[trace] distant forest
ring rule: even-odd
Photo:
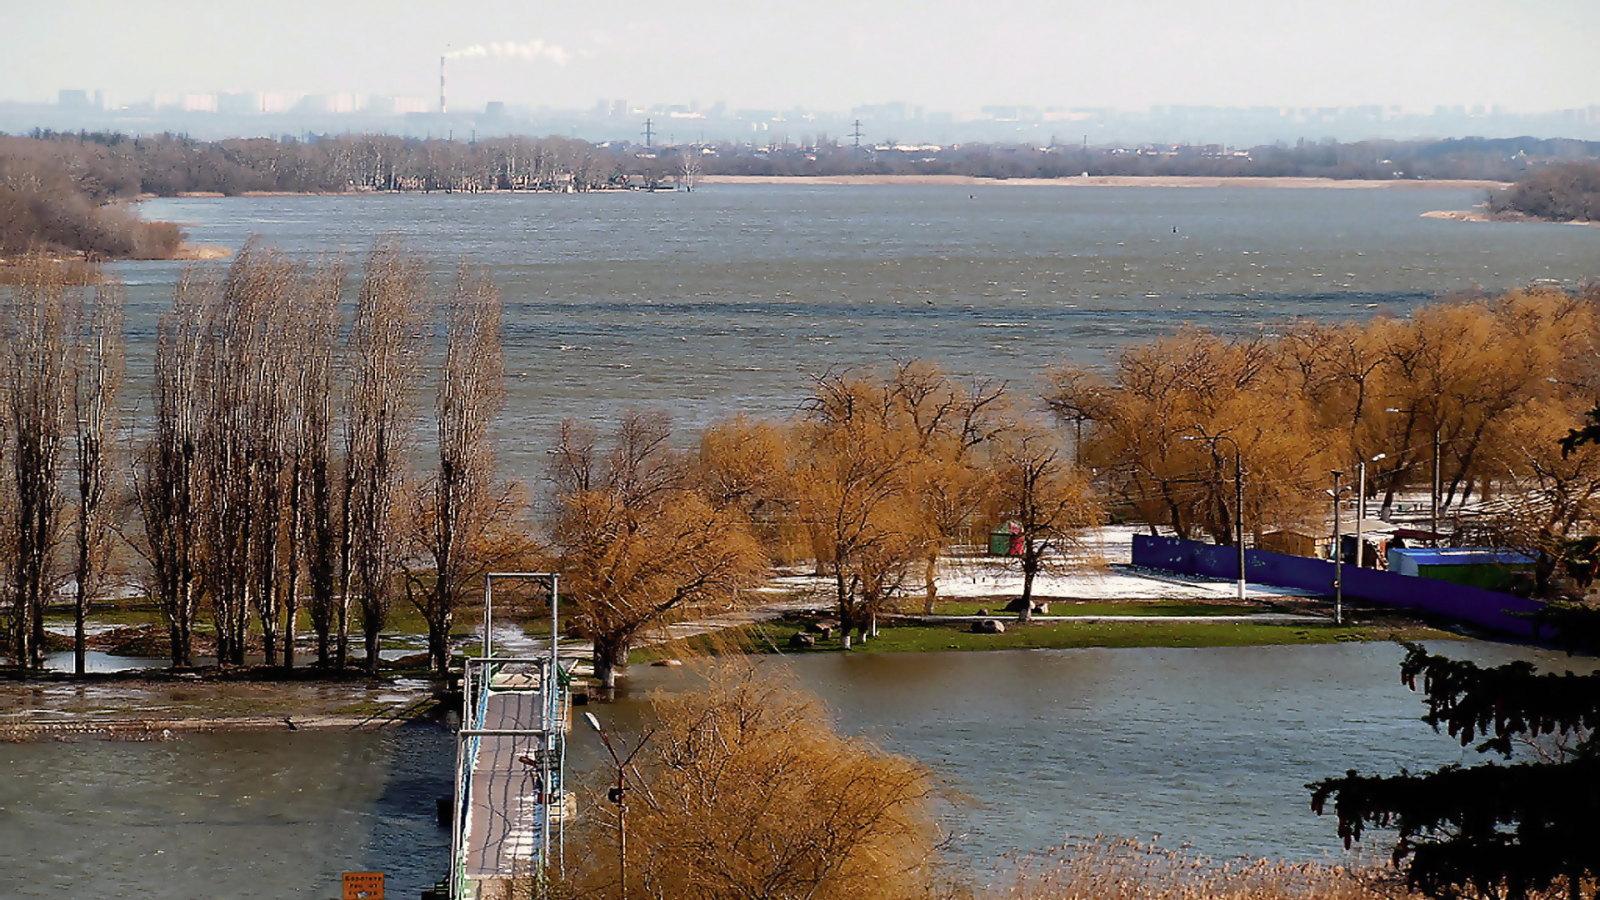
[[[139,138],[107,133],[35,132],[28,137],[0,137],[0,254],[13,255],[32,249],[110,258],[165,257],[175,253],[184,235],[172,224],[142,222],[123,202],[144,195],[168,196],[197,192],[237,195],[249,192],[450,191],[533,190],[582,192],[617,189],[693,188],[702,175],[952,175],[999,179],[1091,175],[1150,176],[1285,176],[1376,179],[1481,179],[1522,182],[1494,202],[1529,215],[1553,218],[1596,218],[1595,160],[1600,159],[1600,142],[1522,138],[1268,145],[1241,150],[1213,146],[1143,146],[1127,148],[970,144],[941,147],[891,144],[877,147],[723,144],[652,147],[625,143],[597,144],[561,137],[504,137],[472,141],[406,138],[384,135],[344,135],[298,139],[245,138],[206,142],[171,134]]]
[[[1600,222],[1600,163],[1575,162],[1548,166],[1533,172],[1504,191],[1496,192],[1490,199],[1490,211],[1496,215],[1517,214],[1555,221],[1579,221]]]

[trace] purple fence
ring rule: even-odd
[[[1362,569],[1346,564],[1342,570],[1344,596],[1381,604],[1407,608],[1515,635],[1539,637],[1551,634],[1549,627],[1538,629],[1526,616],[1544,607],[1542,602],[1438,580],[1409,576],[1378,570]],[[1175,539],[1134,535],[1132,561],[1133,565],[1230,580],[1238,577],[1237,548]],[[1250,549],[1246,551],[1247,581],[1333,594],[1334,564],[1330,561]]]

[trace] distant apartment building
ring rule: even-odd
[[[88,92],[80,89],[60,89],[58,93],[58,107],[65,110],[86,110],[92,108]]]
[[[242,115],[257,114],[262,112],[262,104],[261,95],[256,92],[225,92],[217,95],[217,111],[225,114]]]
[[[261,111],[265,113],[285,113],[291,110],[299,99],[299,95],[287,92],[274,91],[260,93],[261,105]]]

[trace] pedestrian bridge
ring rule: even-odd
[[[453,821],[451,897],[461,900],[500,896],[513,888],[517,894],[538,895],[544,873],[560,862],[562,829],[572,804],[564,784],[565,738],[570,715],[570,694],[564,669],[549,658],[468,658],[463,679],[463,722],[458,734]]]

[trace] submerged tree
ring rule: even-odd
[[[198,452],[202,431],[203,401],[201,376],[206,337],[204,313],[206,288],[193,270],[186,270],[176,285],[172,310],[163,315],[158,326],[153,388],[153,435],[140,452],[134,474],[135,490],[142,518],[143,546],[149,574],[148,591],[157,603],[168,626],[171,664],[175,667],[193,666],[193,634],[200,601],[200,575],[203,556],[199,516],[203,505],[204,484]]]
[[[103,281],[96,290],[93,315],[84,319],[85,326],[73,343],[71,402],[76,463],[75,496],[77,507],[74,535],[75,614],[74,619],[74,671],[83,675],[86,661],[86,619],[91,600],[98,595],[110,554],[111,525],[118,499],[112,464],[115,435],[119,421],[118,402],[124,375],[124,297],[119,283]]]
[[[1378,777],[1350,773],[1311,784],[1313,810],[1320,814],[1331,802],[1345,846],[1361,838],[1368,826],[1394,828],[1398,833],[1393,855],[1411,887],[1435,898],[1473,896],[1498,900],[1520,900],[1557,888],[1580,900],[1600,876],[1600,854],[1593,839],[1596,820],[1600,822],[1600,768],[1595,729],[1600,723],[1600,675],[1539,674],[1531,663],[1517,662],[1490,668],[1431,654],[1419,645],[1410,645],[1401,669],[1403,683],[1415,690],[1420,685],[1428,711],[1424,721],[1482,752],[1511,759],[1518,748],[1535,760],[1506,765],[1448,766],[1434,772]]]

